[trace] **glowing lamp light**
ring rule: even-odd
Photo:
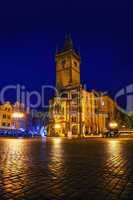
[[[61,138],[53,138],[53,144],[55,145],[59,145],[61,142],[62,141]]]
[[[105,104],[103,100],[101,104],[103,107]]]
[[[114,128],[113,129],[118,127],[118,124],[115,122],[110,122],[109,125],[110,128]]]
[[[57,129],[61,128],[61,125],[59,124],[55,124],[55,129]]]
[[[14,117],[12,118],[23,118],[24,116],[24,114],[20,112],[14,112],[12,116]]]

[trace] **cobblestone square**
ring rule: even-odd
[[[72,140],[59,138],[35,139],[24,139],[0,138],[0,199],[4,200],[8,199],[13,200],[19,200],[23,199],[32,200],[46,200],[56,199],[63,200],[79,200],[96,199],[100,200],[107,199],[133,199],[133,139],[114,139],[92,138],[85,140],[72,139]]]

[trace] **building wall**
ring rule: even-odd
[[[104,113],[98,112],[98,102],[100,101],[100,97],[97,97],[94,92],[89,92],[85,90],[83,90],[82,93],[82,114],[83,118],[82,120],[84,124],[85,128],[85,132],[88,133],[97,133],[101,132],[105,130],[105,125],[106,115]]]
[[[56,55],[56,83],[57,89],[63,88],[71,85],[80,84],[80,57],[77,55],[76,55],[74,51],[70,50],[68,50],[68,51],[60,53]]]
[[[17,103],[13,105],[9,102],[5,102],[4,104],[0,105],[0,128],[3,129],[11,129],[16,128],[14,129],[26,128],[26,113],[25,109],[23,105],[17,102]],[[22,115],[22,117],[14,117],[14,113],[21,113]]]
[[[109,122],[116,120],[115,119],[116,109],[116,103],[108,96],[102,96],[101,99],[102,108],[102,112],[106,114],[106,128],[108,126]]]
[[[69,131],[71,132],[73,136],[77,136],[87,134],[94,133],[92,134],[97,134],[106,130],[106,116],[107,118],[106,112],[101,112],[102,108],[103,107],[99,108],[101,97],[97,97],[94,92],[89,92],[83,89],[80,89],[80,93],[79,94],[80,98],[80,102],[78,98],[72,98],[74,94],[74,90],[69,90],[68,93],[68,98],[65,99],[61,98],[54,98],[54,99],[50,101],[50,108],[49,113],[51,117],[50,118],[49,135],[62,136],[67,136]]]
[[[67,101],[65,99],[55,98],[54,99],[50,101],[50,106],[49,113],[50,117],[49,128],[49,135],[56,136],[65,136],[67,132],[67,124],[69,116],[68,115],[67,109],[68,109],[67,105]]]
[[[0,105],[0,127],[3,128],[12,128],[12,114],[13,110],[12,105],[8,102],[4,103],[6,104]]]

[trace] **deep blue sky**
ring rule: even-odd
[[[82,82],[87,84],[88,89],[93,89],[105,91],[109,91],[110,94],[115,94],[115,92],[127,85],[132,83],[133,71],[133,5],[126,1],[125,2],[119,1],[106,1],[70,0],[60,0],[56,1],[52,0],[47,1],[41,0],[36,1],[32,0],[22,1],[1,1],[0,4],[0,88],[8,84],[15,84],[17,83],[25,85],[28,90],[40,90],[42,84],[55,84],[55,69],[54,58],[56,46],[58,44],[62,46],[66,32],[71,32],[72,37],[76,47],[80,47],[80,51],[82,59],[81,70],[81,76]],[[10,95],[9,100],[15,100]]]

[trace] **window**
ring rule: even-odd
[[[3,114],[3,119],[6,119],[6,114]]]
[[[64,107],[62,107],[61,112],[62,115],[64,115]]]
[[[64,68],[66,63],[66,61],[64,59],[61,64],[62,64],[62,68]]]
[[[74,116],[72,116],[71,120],[72,118],[72,122],[76,122],[76,117]]]
[[[78,93],[74,93],[72,94],[71,95],[72,99],[78,99]]]
[[[74,61],[74,66],[77,67],[78,66],[76,61]]]
[[[68,98],[68,94],[66,93],[62,93],[61,97],[64,98]]]
[[[6,126],[6,123],[4,122],[3,121],[2,126]]]

